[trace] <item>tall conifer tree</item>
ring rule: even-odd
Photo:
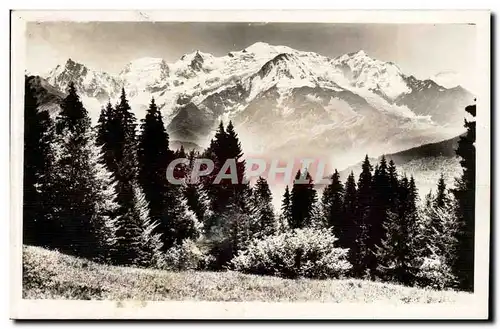
[[[57,144],[56,166],[57,174],[54,180],[54,212],[59,222],[61,234],[56,245],[61,250],[84,257],[109,261],[117,242],[116,236],[117,224],[114,215],[118,206],[114,201],[116,196],[114,190],[115,185],[112,180],[111,175],[102,164],[102,154],[100,149],[95,146],[90,125],[90,119],[77,93],[73,83],[69,83],[68,95],[61,104],[61,111],[56,121]]]
[[[355,178],[352,170],[347,179],[345,186],[345,190],[343,202],[343,215],[346,230],[344,239],[347,243],[345,248],[349,248],[349,259],[352,264],[358,264],[359,255],[359,247],[356,241],[357,237],[360,236],[360,227],[358,222],[357,213],[358,215],[357,208],[358,204]]]
[[[389,165],[387,170],[388,174],[388,181],[389,187],[388,185],[389,197],[388,196],[390,208],[388,209],[395,214],[397,212],[398,202],[399,181],[396,166],[393,160],[392,159],[389,161]]]
[[[101,112],[96,129],[97,131],[97,135],[96,144],[102,147],[104,161],[107,167],[111,170],[116,170],[116,165],[114,156],[114,152],[113,146],[116,145],[115,139],[116,137],[112,132],[113,127],[116,126],[115,119],[115,110],[109,101]]]
[[[41,111],[38,107],[38,102],[34,91],[31,85],[32,78],[25,77],[24,112],[24,157],[23,180],[23,243],[50,247],[54,239],[57,235],[56,226],[51,215],[51,198],[53,194],[51,190],[53,174],[54,156],[53,144],[54,140],[54,124],[47,111]]]
[[[368,219],[368,235],[369,239],[367,245],[371,252],[369,257],[368,266],[372,272],[376,270],[377,266],[377,258],[375,255],[378,247],[380,246],[386,235],[385,228],[391,209],[391,199],[393,192],[391,189],[391,183],[386,160],[383,155],[375,171],[372,182],[372,197]]]
[[[230,192],[228,186],[228,180],[223,180],[218,184],[214,184],[214,181],[228,157],[226,153],[227,138],[228,138],[222,121],[221,121],[213,139],[211,140],[209,148],[205,151],[203,157],[206,157],[210,159],[214,162],[214,170],[210,173],[202,178],[204,188],[210,200],[210,207],[215,217],[220,216],[225,210],[228,204],[230,196]],[[210,223],[209,226],[216,225],[215,223]],[[216,220],[213,217],[211,221]]]
[[[281,212],[283,216],[283,217],[289,224],[292,220],[291,199],[291,196],[288,185],[287,185],[284,192],[282,201]]]
[[[358,228],[359,226],[358,234],[356,240],[358,251],[358,258],[356,264],[353,264],[353,273],[357,276],[362,276],[366,274],[366,271],[370,262],[371,252],[369,249],[370,244],[368,233],[370,229],[369,223],[370,210],[373,202],[372,179],[372,172],[373,168],[369,160],[368,155],[366,155],[362,165],[362,171],[359,177],[358,182],[357,199],[358,203],[357,212]]]
[[[186,238],[196,238],[199,233],[199,226],[195,214],[189,208],[182,186],[168,182],[167,177],[167,168],[171,161],[175,159],[175,153],[169,149],[169,138],[164,125],[162,116],[153,98],[141,126],[138,147],[138,157],[139,161],[138,179],[144,191],[145,197],[150,207],[150,213],[152,220],[158,222],[156,232],[161,234],[163,252],[176,244],[181,244]]]
[[[398,213],[390,213],[388,222],[387,220],[384,225],[387,233],[377,251],[378,260],[377,264],[378,270],[383,278],[395,281],[407,285],[413,285],[417,275],[417,261],[422,251],[419,245],[416,237],[420,234],[418,225],[418,221],[416,205],[417,201],[417,192],[413,176],[409,181],[405,175],[399,185],[399,201]]]
[[[136,125],[136,119],[131,109],[126,96],[125,90],[122,88],[120,99],[114,110],[104,110],[110,114],[107,135],[101,137],[103,141],[108,141],[103,147],[112,158],[107,161],[111,165],[111,169],[114,173],[117,180],[117,201],[120,207],[118,212],[119,220],[117,255],[118,261],[125,264],[132,263],[138,256],[137,248],[132,247],[135,243],[140,232],[138,225],[139,218],[134,196],[134,187],[137,177],[137,148]]]
[[[314,207],[317,201],[317,193],[314,187],[312,178],[306,169],[303,173],[299,170],[296,175],[291,193],[291,217],[292,221],[288,224],[292,229],[299,228],[303,228],[311,225],[313,216]]]
[[[252,207],[252,216],[255,221],[252,232],[254,237],[258,238],[274,234],[276,231],[276,224],[274,212],[272,204],[272,195],[267,182],[265,178],[259,177],[254,188],[252,195],[253,206]]]
[[[476,152],[475,148],[476,136],[476,123],[474,119],[470,121],[465,119],[466,134],[460,138],[456,152],[461,158],[460,163],[463,169],[462,176],[456,182],[456,187],[453,192],[457,203],[456,211],[458,220],[461,226],[457,233],[458,247],[457,259],[454,265],[454,270],[459,282],[459,287],[465,290],[474,291],[474,245],[475,223],[475,194],[476,182],[475,178],[476,172]],[[476,117],[476,105],[470,105],[465,109],[472,117]]]
[[[134,184],[133,188],[134,194],[134,211],[136,212],[132,218],[137,219],[136,225],[138,231],[134,238],[134,245],[130,246],[136,249],[136,253],[135,258],[131,260],[132,263],[141,267],[152,267],[161,268],[165,265],[163,255],[162,253],[163,245],[161,234],[156,232],[159,223],[151,218],[149,214],[149,208],[144,194],[138,185]]]
[[[323,216],[328,227],[332,228],[334,234],[338,239],[338,245],[343,248],[347,248],[346,246],[349,242],[347,237],[348,223],[345,219],[343,209],[344,188],[342,183],[340,180],[340,175],[336,169],[330,178],[330,183],[323,192],[322,199],[322,204]]]
[[[214,161],[214,169],[211,174],[204,177],[202,181],[207,195],[210,201],[210,208],[212,215],[209,221],[208,226],[214,231],[220,232],[225,230],[223,226],[230,224],[223,221],[227,217],[224,213],[230,210],[233,214],[236,210],[247,214],[250,209],[249,202],[252,191],[244,176],[245,166],[241,144],[238,136],[231,121],[225,129],[221,121],[214,137],[204,155]],[[232,174],[231,178],[220,176],[223,177],[220,181],[215,181],[220,174]]]
[[[446,208],[449,204],[449,198],[447,190],[446,181],[445,183],[444,175],[441,173],[440,177],[438,181],[436,192],[436,196],[434,202],[435,202],[435,206],[441,208]]]
[[[237,184],[231,184],[231,194],[232,202],[236,203],[240,207],[245,211],[248,211],[249,208],[248,203],[247,196],[251,193],[249,184],[245,180],[245,162],[243,158],[243,153],[240,140],[234,128],[232,121],[229,121],[227,128],[226,152],[229,159],[234,159],[236,163]]]
[[[150,209],[150,215],[152,219],[160,222],[164,221],[163,217],[165,213],[167,193],[167,181],[166,177],[169,161],[172,156],[169,146],[169,138],[164,125],[162,116],[153,98],[144,118],[141,123],[138,146],[138,181],[144,192],[145,197]]]

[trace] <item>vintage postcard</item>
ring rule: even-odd
[[[486,11],[11,11],[11,318],[23,319],[488,319],[490,232],[490,12]]]

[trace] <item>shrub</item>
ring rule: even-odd
[[[342,276],[351,268],[351,264],[347,261],[348,249],[335,248],[336,239],[328,229],[317,229],[307,228],[305,229],[297,229],[277,235],[270,236],[260,240],[253,240],[245,251],[240,251],[231,263],[235,270],[251,274],[272,275],[288,278],[302,277],[307,278],[336,278]]]
[[[200,269],[206,261],[206,256],[197,246],[192,240],[186,238],[180,245],[176,244],[169,249],[166,253],[164,259],[164,268],[170,270],[178,271]]]
[[[418,274],[417,273],[418,285],[423,287],[428,286],[437,289],[443,289],[448,287],[452,287],[455,283],[455,278],[453,274],[450,266],[446,263],[444,258],[434,254],[428,257],[424,257],[420,266]]]

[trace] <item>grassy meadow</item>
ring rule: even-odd
[[[344,303],[361,303],[386,302],[399,304],[408,303],[436,303],[464,301],[472,295],[461,292],[413,288],[392,284],[352,279],[332,280],[316,280],[306,279],[292,280],[273,277],[250,275],[230,271],[224,272],[208,272],[194,271],[178,272],[103,265],[41,248],[30,246],[23,246],[23,298],[28,299],[122,300],[158,301],[167,300],[233,301],[300,302],[306,301]]]

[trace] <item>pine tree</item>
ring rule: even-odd
[[[282,201],[281,212],[283,219],[286,223],[287,224],[292,222],[292,217],[291,196],[288,185],[287,185],[285,189],[285,190]]]
[[[432,191],[433,190],[429,190],[429,193],[425,195],[424,204],[426,208],[428,208],[432,206],[434,202],[434,197]]]
[[[77,93],[74,83],[70,82],[68,86],[68,94],[64,99],[60,106],[61,110],[56,119],[56,134],[61,137],[65,133],[71,133],[75,135],[75,142],[83,143],[88,141],[90,136],[89,137],[90,126],[91,122],[87,111],[83,106]]]
[[[163,239],[167,238],[166,230],[169,230],[169,220],[166,216],[168,206],[172,203],[174,198],[178,198],[168,185],[166,174],[168,165],[173,158],[173,154],[169,149],[169,138],[164,125],[162,116],[153,99],[152,100],[144,118],[141,123],[140,132],[138,139],[138,180],[149,206],[151,219],[159,223],[158,230],[162,232]]]
[[[358,205],[357,210],[357,215],[358,235],[356,238],[356,242],[358,250],[358,257],[355,264],[353,264],[353,273],[357,276],[361,276],[366,275],[371,255],[368,233],[370,229],[369,222],[370,211],[372,203],[372,168],[367,154],[362,164],[362,171],[358,180],[357,201]]]
[[[446,208],[449,202],[449,197],[447,191],[446,183],[445,182],[444,176],[441,172],[440,179],[439,177],[436,193],[435,202],[435,206],[441,208]]]
[[[475,180],[476,168],[476,152],[475,148],[476,136],[476,124],[475,120],[469,121],[465,119],[466,134],[460,137],[456,154],[462,158],[460,162],[463,169],[462,176],[456,182],[456,186],[453,191],[457,204],[456,211],[457,217],[461,227],[457,233],[458,247],[458,252],[454,266],[454,272],[458,279],[460,288],[469,291],[474,291],[474,243],[475,225],[475,190],[476,184]],[[472,117],[476,117],[476,105],[470,105],[465,109]]]
[[[222,225],[227,225],[224,221],[224,214],[230,207],[248,214],[250,205],[248,196],[251,194],[251,188],[245,181],[244,173],[245,169],[245,163],[243,159],[243,153],[239,139],[234,129],[232,122],[228,122],[227,131],[221,121],[217,130],[214,138],[211,142],[209,148],[204,152],[204,156],[214,160],[214,169],[211,174],[204,177],[203,182],[204,188],[211,204],[210,208],[212,215],[208,225],[213,231],[220,231]],[[225,174],[235,174],[236,182],[229,178],[223,178],[217,182],[215,180],[220,173]],[[231,167],[227,168],[223,166],[228,163],[227,160],[234,161],[236,168],[236,173],[230,172]]]
[[[288,224],[292,229],[299,228],[303,228],[311,225],[313,216],[314,207],[317,201],[317,193],[314,187],[312,178],[306,169],[303,173],[299,170],[296,175],[291,193],[291,217],[292,221]]]
[[[340,248],[347,248],[350,243],[349,238],[347,235],[349,229],[348,225],[350,224],[344,217],[343,207],[344,189],[342,182],[340,180],[340,175],[336,169],[334,173],[331,177],[330,184],[325,189],[322,196],[322,203],[323,217],[324,217],[328,227],[332,228],[334,235],[339,239],[337,242]]]
[[[276,231],[276,225],[274,212],[272,204],[272,195],[267,182],[265,178],[259,177],[254,188],[252,195],[253,206],[252,215],[255,220],[254,226],[252,229],[252,237],[259,238],[274,234]]]
[[[358,212],[357,207],[358,203],[355,178],[352,170],[347,179],[345,186],[345,190],[343,202],[343,216],[346,230],[344,234],[344,239],[346,242],[345,248],[349,248],[349,259],[352,264],[357,264],[359,263],[358,259],[360,258],[358,245],[356,240],[361,234],[357,216]]]
[[[373,274],[378,265],[376,256],[377,249],[382,243],[386,235],[385,227],[390,213],[394,205],[391,205],[391,199],[393,192],[391,189],[391,184],[386,160],[384,156],[382,156],[379,165],[376,167],[371,186],[372,196],[371,205],[369,206],[368,225],[368,235],[369,239],[367,245],[371,252],[367,264]]]
[[[328,229],[329,227],[325,217],[324,216],[324,212],[322,206],[321,200],[319,200],[316,198],[311,208],[311,218],[309,221],[308,227],[319,230]]]
[[[24,112],[24,157],[23,180],[23,243],[50,247],[56,235],[57,237],[56,227],[51,217],[51,198],[52,194],[51,190],[54,159],[54,151],[52,146],[54,141],[54,134],[53,123],[47,111],[40,111],[38,107],[38,102],[31,86],[31,78],[25,77]]]
[[[217,257],[217,261],[220,265],[218,266],[226,266],[229,261],[240,251],[245,249],[251,237],[252,221],[251,215],[246,213],[244,210],[239,208],[238,205],[231,204],[222,216],[225,224],[222,228],[222,242],[218,245],[223,247],[220,253]]]
[[[110,132],[116,136],[116,143],[113,147],[115,152],[115,161],[118,167],[115,173],[117,175],[119,183],[131,182],[135,180],[137,176],[137,148],[136,125],[136,119],[130,108],[124,89],[122,89],[120,100],[116,107],[113,120],[114,122],[114,126],[112,132]],[[119,193],[119,198],[123,197]]]
[[[429,256],[430,252],[429,244],[431,244],[431,238],[435,233],[436,230],[441,232],[440,221],[437,217],[435,211],[435,198],[431,189],[425,196],[422,207],[420,211],[421,215],[419,226],[421,233],[418,237],[421,245],[427,246],[427,250],[422,253],[422,256]]]
[[[415,281],[417,275],[418,269],[416,265],[416,260],[422,252],[416,242],[416,237],[418,234],[418,221],[416,205],[417,201],[417,193],[413,176],[409,181],[405,175],[402,179],[399,185],[399,206],[397,214],[391,212],[388,219],[384,224],[387,234],[377,249],[377,255],[379,260],[377,264],[378,270],[384,278],[398,282],[407,285],[412,285]]]
[[[141,133],[139,137],[138,155],[139,161],[139,181],[144,190],[145,195],[150,207],[151,220],[158,222],[157,232],[161,232],[164,252],[175,244],[180,245],[185,239],[198,237],[199,232],[198,221],[188,205],[193,200],[186,195],[184,186],[173,184],[167,181],[166,174],[169,163],[177,157],[186,157],[183,148],[181,148],[182,154],[173,152],[169,148],[169,137],[166,131],[162,116],[153,98],[141,126]],[[174,172],[175,179],[186,174],[187,169]]]
[[[288,220],[284,217],[282,213],[280,213],[277,218],[276,223],[276,233],[274,234],[281,234],[286,232],[289,231],[289,224]]]
[[[157,227],[158,227],[159,223],[151,219],[149,215],[149,208],[144,194],[141,190],[139,186],[135,184],[133,187],[134,193],[134,208],[137,213],[132,217],[137,219],[138,234],[134,238],[133,246],[137,249],[137,255],[131,262],[138,266],[145,267],[162,268],[164,264],[163,253],[162,255],[163,244],[161,234],[155,232]]]
[[[112,133],[113,126],[117,124],[114,121],[115,114],[115,110],[109,101],[104,109],[102,109],[100,115],[96,129],[97,131],[97,135],[96,144],[102,147],[104,154],[104,160],[107,167],[111,170],[116,170],[113,147],[117,143],[113,140],[117,137]]]
[[[101,147],[97,146],[94,141],[94,145],[89,145],[90,151],[89,166],[91,179],[88,184],[92,184],[90,199],[94,207],[94,213],[92,219],[92,226],[97,238],[97,248],[93,255],[94,259],[103,262],[110,263],[114,262],[116,253],[118,246],[118,239],[119,219],[116,215],[119,206],[116,201],[117,197],[116,192],[116,182],[113,178],[113,175],[109,172],[104,164],[104,155]]]
[[[56,120],[56,136],[57,140],[56,153],[56,168],[57,175],[55,179],[54,190],[55,194],[54,211],[59,222],[60,235],[54,243],[56,248],[78,255],[85,255],[85,247],[97,248],[97,240],[92,231],[91,219],[94,212],[93,205],[89,202],[83,202],[86,195],[90,194],[90,187],[85,185],[87,174],[83,178],[82,173],[88,174],[89,169],[87,160],[90,158],[88,146],[90,142],[90,119],[77,94],[74,84],[70,83],[68,89],[68,95],[61,104],[61,111]]]
[[[289,230],[289,224],[291,221],[291,197],[288,185],[285,187],[285,191],[283,195],[282,200],[281,206],[279,214],[276,219],[276,234],[280,234],[285,232]]]
[[[210,147],[215,154],[216,159],[219,160],[221,166],[225,160],[227,160],[228,157],[226,153],[225,147],[227,144],[227,140],[228,134],[227,134],[222,121],[220,121],[219,125],[211,144]]]
[[[456,236],[459,226],[455,214],[449,209],[438,208],[432,202],[429,207],[426,207],[422,217],[424,236],[418,236],[417,243],[423,245],[423,249],[416,261],[420,270],[417,274],[419,284],[425,286],[431,286],[435,288],[455,287],[456,283],[456,279],[452,267],[454,263],[457,251],[457,241]]]
[[[125,90],[123,88],[120,99],[113,112],[109,107],[104,112],[110,115],[105,121],[106,114],[101,116],[102,122],[107,124],[101,124],[98,128],[106,125],[107,129],[102,129],[99,142],[103,143],[103,148],[106,152],[107,164],[117,179],[117,201],[119,205],[118,216],[119,217],[117,234],[118,236],[117,252],[116,257],[117,262],[124,264],[132,264],[138,256],[138,251],[134,244],[140,232],[138,227],[139,213],[134,197],[134,187],[137,177],[137,169],[138,165],[137,154],[136,121],[135,116],[132,112],[125,94]]]
[[[231,184],[231,200],[235,203],[245,211],[248,211],[248,207],[247,200],[245,200],[245,197],[249,192],[250,187],[248,183],[245,183],[245,162],[242,157],[243,157],[243,153],[240,141],[238,136],[234,129],[233,121],[229,121],[227,128],[226,153],[229,159],[234,159],[236,163],[237,184]]]
[[[397,171],[396,166],[392,158],[389,162],[388,171],[387,169],[388,175],[388,187],[389,196],[388,194],[389,206],[389,210],[394,213],[397,212],[398,204],[398,199],[399,183]]]
[[[191,150],[187,156],[189,163],[186,170],[186,179],[184,180],[185,184],[183,187],[184,195],[186,199],[188,208],[195,214],[198,221],[206,229],[209,227],[206,227],[208,222],[207,220],[211,215],[209,211],[210,206],[209,201],[210,201],[205,190],[204,190],[203,185],[199,180],[195,181],[191,178],[195,160],[196,160],[198,155],[195,150]]]
[[[175,151],[175,158],[186,158],[187,156],[187,154],[186,153],[183,145],[181,145],[179,149]]]
[[[61,104],[61,111],[56,122],[56,172],[53,191],[54,197],[53,210],[54,216],[58,221],[60,234],[55,245],[60,250],[80,256],[100,260],[109,260],[115,247],[117,226],[115,215],[117,207],[112,176],[101,163],[103,161],[101,150],[94,145],[94,137],[91,132],[90,119],[77,94],[74,84],[70,82],[68,90],[68,95]]]
[[[210,174],[203,177],[202,180],[204,188],[210,200],[210,209],[213,213],[215,217],[220,216],[225,211],[231,196],[228,184],[228,180],[223,180],[218,184],[214,184],[214,181],[222,168],[224,164],[229,157],[226,153],[228,137],[222,121],[221,121],[216,132],[214,137],[211,141],[209,148],[205,151],[203,157],[211,159],[214,163],[214,169]],[[214,223],[210,223],[209,226],[215,225]]]
[[[168,236],[164,240],[168,249],[175,244],[180,245],[186,239],[196,240],[200,234],[201,225],[198,221],[194,212],[190,210],[187,204],[187,200],[179,192],[179,197],[168,209],[167,217],[169,220],[169,224],[165,231],[161,231]]]

